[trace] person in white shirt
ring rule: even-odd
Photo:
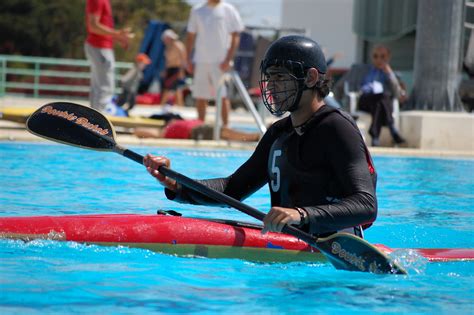
[[[187,69],[189,73],[194,74],[192,91],[193,97],[196,101],[196,106],[198,114],[198,119],[205,121],[207,104],[208,100],[216,98],[218,86],[223,76],[232,66],[234,57],[239,45],[240,37],[240,33],[244,28],[241,18],[237,10],[231,5],[219,0],[207,0],[207,2],[195,6],[191,11],[187,28],[186,49],[188,58]],[[228,125],[228,119],[230,108],[230,104],[225,87],[221,90],[222,102],[222,119],[224,127]]]

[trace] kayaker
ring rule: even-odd
[[[326,60],[319,45],[307,37],[292,35],[280,38],[270,45],[261,63],[261,88],[264,104],[271,113],[278,116],[289,112],[289,115],[275,122],[263,136],[250,158],[229,177],[198,181],[238,200],[243,200],[267,183],[271,194],[271,209],[265,217],[262,233],[269,231],[280,232],[284,224],[292,224],[307,232],[321,236],[344,230],[363,237],[361,226],[372,224],[377,214],[377,201],[375,192],[376,174],[370,154],[354,121],[348,114],[325,104],[323,99],[329,92],[329,82],[326,77]],[[158,168],[163,165],[170,167],[170,160],[162,156],[147,155],[144,160],[147,171],[164,186],[167,198],[180,202],[205,205],[216,205],[210,198],[181,186],[174,180],[159,173]]]

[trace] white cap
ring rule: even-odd
[[[164,31],[161,37],[162,41],[163,40],[167,37],[172,39],[175,40],[179,38],[179,37],[172,29],[168,29]]]

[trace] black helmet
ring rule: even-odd
[[[262,61],[262,70],[266,70],[267,67],[275,65],[282,66],[288,61],[297,62],[302,64],[304,69],[315,68],[321,73],[325,74],[327,70],[327,65],[325,57],[318,43],[309,38],[298,35],[288,35],[290,36],[285,36],[273,42],[268,48]]]
[[[300,35],[290,35],[281,38],[273,42],[267,50],[260,66],[261,74],[260,86],[264,103],[269,111],[273,114],[280,115],[287,111],[293,111],[297,109],[303,90],[307,89],[304,83],[307,70],[310,68],[316,68],[320,74],[325,74],[327,69],[326,59],[319,45],[311,39]],[[286,91],[282,91],[276,92],[268,87],[267,69],[272,66],[283,67],[296,83],[295,87],[291,87]],[[280,95],[277,99],[276,94],[286,93],[284,100]]]

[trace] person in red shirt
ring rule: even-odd
[[[90,92],[90,101],[91,107],[100,111],[105,112],[112,110],[113,105],[112,98],[114,94],[115,84],[114,72],[115,62],[113,47],[114,41],[117,41],[124,49],[128,49],[129,41],[133,36],[128,28],[116,30],[114,27],[111,5],[109,0],[87,0],[86,5],[86,22],[87,36],[85,44],[85,54],[91,65]]]

